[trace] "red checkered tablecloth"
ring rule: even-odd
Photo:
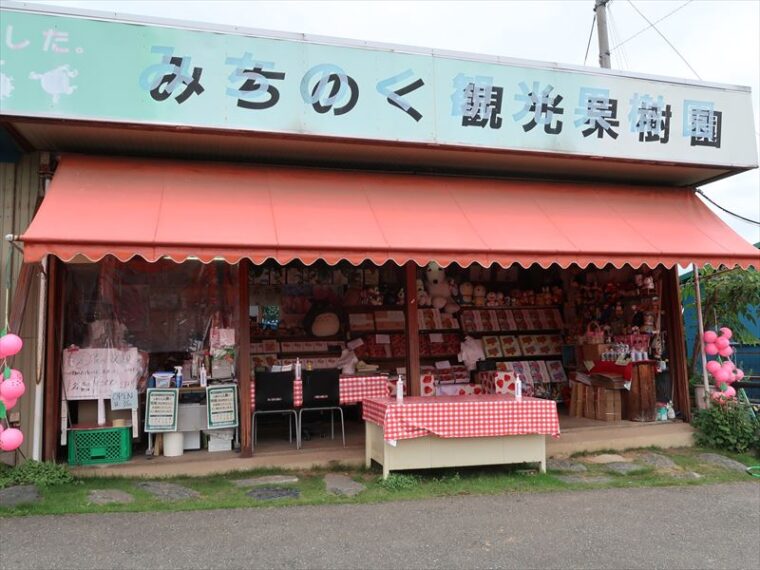
[[[519,402],[512,395],[489,394],[481,395],[438,397],[405,397],[402,404],[397,404],[394,398],[377,398],[365,399],[363,403],[363,419],[383,427],[385,440],[391,441],[433,435],[444,438],[482,437],[538,434],[559,437],[560,431],[556,402],[547,400],[523,397]]]
[[[340,405],[351,405],[360,403],[369,398],[382,398],[388,395],[388,376],[341,376],[339,381]],[[294,383],[294,403],[295,407],[300,407],[303,403],[303,390],[302,381],[296,380]],[[255,408],[255,381],[251,381],[251,406],[252,412]]]

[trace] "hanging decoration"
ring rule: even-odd
[[[712,331],[705,331],[703,338],[705,354],[712,356],[717,356],[717,359],[708,361],[706,365],[707,372],[713,377],[716,389],[711,396],[714,401],[720,403],[736,398],[736,391],[731,384],[744,379],[744,373],[730,358],[733,354],[733,348],[729,345],[732,337],[732,330],[727,327],[721,327],[718,332]]]
[[[8,332],[4,328],[0,333],[0,370],[2,370],[2,379],[0,383],[0,451],[13,452],[23,444],[23,434],[20,429],[9,427],[6,413],[15,406],[26,390],[22,373],[16,369],[11,369],[8,363],[9,359],[19,353],[23,346],[23,340],[18,336]]]

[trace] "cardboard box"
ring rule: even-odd
[[[581,361],[594,361],[601,360],[602,355],[610,349],[610,345],[606,344],[583,344],[579,346],[582,358]]]

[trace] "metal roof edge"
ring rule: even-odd
[[[230,34],[296,41],[342,47],[357,48],[404,53],[412,55],[423,55],[478,62],[534,68],[557,71],[569,71],[601,76],[610,76],[671,83],[696,87],[718,89],[751,93],[751,88],[747,86],[726,84],[647,74],[558,63],[514,58],[510,57],[421,47],[300,33],[278,31],[221,24],[215,24],[114,12],[42,5],[31,2],[22,2],[14,0],[3,0],[2,10],[34,13],[67,17],[75,17],[138,25],[151,25],[195,31]]]

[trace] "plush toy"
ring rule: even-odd
[[[484,285],[479,284],[474,287],[473,295],[474,301],[475,306],[481,306],[479,307],[485,306],[486,300],[486,289]]]
[[[497,306],[504,306],[508,303],[506,303],[506,299],[504,293],[500,292],[496,292],[496,300]]]
[[[427,307],[431,305],[431,299],[425,288],[424,284],[422,279],[417,279],[416,282],[417,298],[417,302],[419,307]]]
[[[379,306],[383,305],[384,298],[377,286],[367,288],[368,305]]]
[[[461,299],[462,304],[467,305],[473,305],[473,296],[474,288],[471,282],[463,282],[459,287]]]
[[[495,307],[499,305],[498,301],[497,300],[497,293],[493,291],[491,291],[486,294],[486,306],[491,307]]]
[[[316,337],[326,337],[338,335],[342,327],[344,321],[342,315],[336,307],[322,302],[314,302],[309,311],[304,318],[303,325],[306,333]]]
[[[458,311],[459,307],[452,298],[449,284],[446,278],[445,271],[436,262],[430,262],[426,268],[426,287],[433,306],[434,307],[447,313],[454,313]]]
[[[460,351],[458,355],[459,361],[464,363],[469,372],[475,370],[478,361],[485,360],[485,355],[481,340],[466,336],[464,341],[460,345]]]
[[[459,288],[454,278],[449,277],[447,280],[449,287],[451,297],[455,302],[459,303],[460,299],[460,293]]]
[[[404,305],[405,303],[405,290],[403,287],[398,290],[396,297],[396,304],[399,305]]]

